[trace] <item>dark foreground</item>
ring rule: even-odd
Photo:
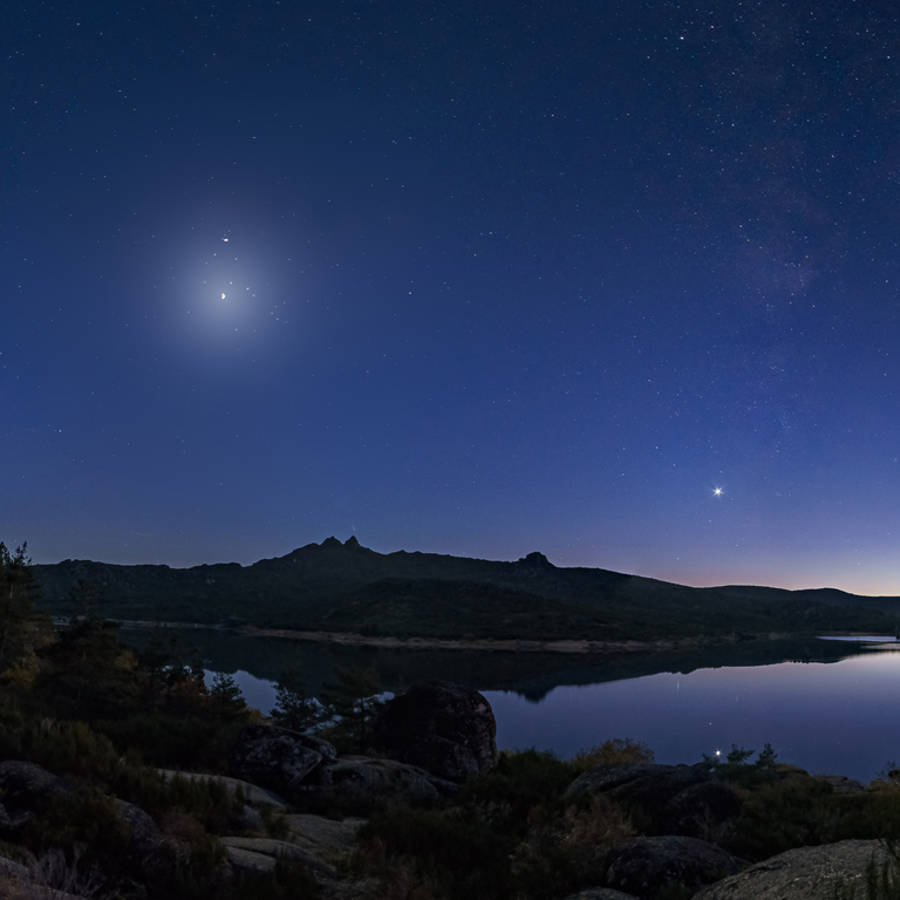
[[[317,898],[448,900],[465,896],[519,900],[546,898],[757,900],[763,899],[892,897],[897,883],[891,840],[900,833],[900,787],[890,775],[865,787],[840,776],[815,776],[779,763],[769,748],[679,766],[655,765],[646,747],[613,739],[568,762],[532,751],[497,754],[492,710],[479,693],[443,681],[418,686],[383,706],[366,697],[368,673],[343,672],[330,697],[343,718],[309,735],[283,725],[303,726],[323,714],[297,688],[283,685],[274,723],[247,709],[226,677],[209,689],[190,667],[176,667],[160,650],[137,656],[116,640],[114,626],[86,620],[36,652],[34,672],[11,672],[2,693],[0,741],[0,896],[11,898],[153,900]]]
[[[900,882],[893,852],[900,834],[900,787],[891,773],[866,787],[839,776],[816,776],[779,764],[770,748],[676,766],[655,765],[647,748],[625,741],[608,741],[568,762],[535,752],[497,754],[493,714],[482,694],[445,681],[419,686],[380,705],[375,672],[344,669],[310,700],[300,671],[283,673],[272,721],[247,708],[233,680],[222,675],[207,687],[202,665],[159,634],[136,651],[119,642],[116,624],[87,615],[58,631],[34,607],[30,572],[23,554],[0,548],[0,897],[117,900],[274,900],[278,898],[449,900],[466,897],[530,900],[541,898],[759,900],[896,897]]]

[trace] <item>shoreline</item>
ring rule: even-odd
[[[538,640],[534,639],[448,638],[379,636],[350,632],[334,632],[260,628],[253,626],[245,626],[240,631],[249,636],[281,638],[291,640],[359,646],[371,646],[384,648],[407,649],[475,650],[484,651],[521,652],[529,653],[540,652],[578,654],[620,654],[645,651],[675,649],[680,642],[672,640],[646,641],[625,640],[619,641],[596,641],[581,639]]]
[[[582,655],[603,655],[607,656],[646,652],[661,652],[731,644],[761,639],[774,640],[785,638],[791,635],[776,633],[740,638],[736,635],[704,636],[649,640],[624,639],[620,640],[562,639],[544,640],[520,638],[452,638],[367,635],[355,632],[337,632],[258,627],[253,625],[234,627],[225,625],[184,622],[158,622],[150,620],[116,620],[122,628],[145,629],[155,627],[231,631],[246,636],[357,646],[368,646],[392,649],[418,649],[471,650],[491,652],[538,653],[556,653]]]

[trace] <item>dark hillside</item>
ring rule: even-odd
[[[733,633],[810,632],[817,630],[894,630],[900,598],[859,596],[828,589],[799,591],[747,586],[696,588],[600,569],[555,567],[539,552],[510,563],[406,551],[382,554],[361,546],[354,537],[343,543],[333,538],[246,567],[235,563],[177,569],[159,565],[123,566],[76,560],[34,567],[45,609],[64,615],[83,612],[71,591],[81,579],[100,589],[94,613],[112,618],[215,623],[246,623],[264,627],[348,631],[397,636],[615,640],[660,638]]]

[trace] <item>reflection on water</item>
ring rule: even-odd
[[[377,669],[385,689],[397,691],[414,682],[444,677],[482,690],[493,706],[498,726],[498,745],[504,748],[538,747],[564,757],[613,737],[629,737],[647,743],[661,762],[694,762],[718,749],[726,751],[733,745],[757,749],[770,741],[780,759],[815,772],[838,773],[868,781],[900,755],[900,715],[896,689],[900,681],[900,645],[812,640],[803,643],[751,642],[704,651],[632,656],[610,660],[560,654],[473,653],[458,651],[399,651],[243,637],[216,632],[190,633],[208,669],[233,672],[249,705],[268,713],[274,701],[274,680],[289,667],[300,666],[312,695],[333,678],[335,666],[370,665]],[[146,632],[122,635],[139,644],[146,640]]]
[[[636,653],[609,658],[583,654],[494,652],[426,649],[395,649],[254,637],[211,629],[168,629],[164,633],[178,642],[183,660],[203,659],[209,668],[233,673],[240,669],[257,678],[273,681],[292,668],[301,670],[306,688],[314,695],[334,677],[335,668],[359,666],[375,668],[386,690],[399,691],[413,683],[434,679],[445,679],[479,689],[512,691],[538,703],[559,685],[585,685],[664,672],[687,673],[699,668],[730,666],[753,666],[784,661],[834,661],[860,651],[856,646],[813,639],[802,641],[751,641],[708,648],[648,654]],[[139,648],[150,640],[151,630],[122,630],[122,639]]]
[[[701,669],[686,675],[663,673],[629,680],[555,689],[537,709],[509,692],[488,692],[498,723],[498,744],[507,747],[543,746],[565,757],[611,736],[628,736],[649,744],[661,762],[694,762],[718,749],[727,750],[733,745],[760,750],[765,742],[772,743],[779,758],[815,772],[839,773],[867,781],[900,755],[900,716],[897,709],[896,686],[900,681],[900,654],[871,652],[831,664],[787,662],[765,666]]]
[[[896,635],[843,635],[839,636],[819,636],[819,640],[838,641],[864,643],[897,643],[898,639]]]

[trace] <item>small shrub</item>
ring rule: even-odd
[[[278,860],[274,871],[265,873],[246,872],[239,875],[232,889],[225,894],[228,900],[303,900],[317,900],[321,895],[321,889],[315,879],[299,861],[283,859]]]
[[[41,885],[56,890],[91,898],[101,890],[106,880],[101,870],[96,864],[88,867],[80,866],[81,852],[77,847],[72,850],[70,859],[59,846],[45,852],[30,868],[31,879],[37,885]]]
[[[259,809],[260,814],[264,824],[265,832],[268,836],[277,839],[286,840],[290,831],[286,818],[282,813],[267,804],[263,804]]]
[[[629,739],[611,739],[590,749],[580,751],[571,761],[571,765],[579,773],[595,767],[601,766],[627,764],[648,764],[654,761],[654,753],[646,744]]]
[[[635,832],[631,823],[624,811],[610,798],[602,794],[593,794],[588,808],[571,806],[566,810],[563,821],[564,826],[563,839],[566,843],[575,846],[587,845],[596,849],[616,841],[622,840],[633,836]]]
[[[831,843],[845,838],[863,836],[854,832],[861,819],[859,803],[852,797],[835,797],[831,786],[805,775],[791,774],[784,778],[761,785],[746,793],[741,814],[735,821],[728,843],[728,849],[740,856],[751,859],[763,859],[795,847]]]
[[[378,859],[381,864],[381,875],[396,874],[395,868],[407,869],[415,876],[413,883],[432,885],[431,892],[436,898],[477,897],[501,897],[508,877],[508,857],[510,846],[504,836],[466,815],[460,810],[426,810],[397,807],[373,817],[360,833],[361,859]]]
[[[549,900],[587,885],[601,883],[605,875],[605,861],[606,851],[612,843],[633,836],[634,831],[624,812],[609,798],[603,795],[594,795],[587,806],[571,806],[559,817],[535,826],[515,849],[511,857],[511,871],[513,882],[522,896]]]
[[[179,713],[168,711],[139,713],[115,720],[96,723],[124,754],[133,748],[139,748],[142,759],[149,764],[170,768],[224,772],[227,768],[227,758],[230,748],[246,719],[239,717],[218,718],[192,713]]]
[[[130,844],[130,828],[118,818],[112,797],[89,785],[81,784],[70,792],[55,794],[45,798],[33,816],[23,825],[21,834],[24,844],[41,859],[45,860],[48,875],[69,871],[73,878],[77,875],[87,880],[99,878],[101,872],[107,874],[125,871],[128,867]]]
[[[208,845],[208,836],[201,822],[194,816],[184,812],[175,810],[165,813],[160,822],[160,830],[165,835],[188,847],[193,851],[206,849]]]
[[[57,722],[51,719],[30,720],[19,732],[16,743],[19,757],[38,763],[56,774],[70,774],[103,782],[113,778],[120,765],[119,755],[111,742],[103,735],[98,733],[89,725],[83,722]]]
[[[530,749],[525,751],[501,753],[497,764],[492,771],[472,779],[464,785],[460,795],[460,803],[478,811],[480,817],[501,832],[520,838],[524,833],[529,822],[546,815],[562,811],[562,793],[575,776],[575,771],[570,764],[562,762],[551,754]]]

